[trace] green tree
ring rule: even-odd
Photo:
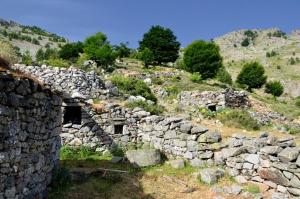
[[[213,42],[207,42],[200,40],[196,41],[195,41],[187,47],[184,53],[184,59],[185,69],[190,72],[194,73],[195,72],[199,72],[201,75],[203,79],[211,78],[215,77],[218,71],[222,66],[222,56],[221,58],[219,47]]]
[[[37,51],[36,56],[36,60],[37,62],[41,62],[41,61],[45,60],[45,54],[42,48],[41,48]]]
[[[105,34],[99,32],[85,39],[84,44],[83,52],[87,54],[89,58],[97,62],[97,64],[106,67],[113,64],[116,58],[112,48]]]
[[[144,49],[140,52],[139,53],[138,58],[143,61],[146,68],[148,68],[149,65],[153,63],[154,59],[154,57],[153,53],[150,49],[146,48]]]
[[[59,57],[58,55],[58,51],[55,49],[47,48],[44,53],[44,59],[47,60],[51,59],[55,59]]]
[[[60,49],[59,53],[59,57],[63,59],[68,60],[75,62],[78,58],[80,53],[84,52],[83,51],[83,43],[81,42],[77,42],[75,43],[69,43],[65,45]]]
[[[119,45],[114,46],[114,49],[117,57],[120,58],[129,57],[132,51],[129,47],[128,49],[128,42],[124,43],[120,43]]]
[[[265,75],[265,71],[263,66],[257,62],[253,62],[249,63],[246,63],[243,67],[243,68],[239,74],[236,81],[241,85],[246,85],[248,90],[251,91],[253,87],[254,88],[261,88],[265,83],[267,79],[267,76]]]
[[[32,65],[32,63],[33,61],[30,53],[29,50],[26,50],[22,56],[22,63],[28,66],[28,65]]]
[[[284,88],[282,84],[278,81],[271,81],[267,83],[266,82],[265,88],[265,92],[271,94],[276,97],[278,97],[282,95],[284,91]]]
[[[158,64],[170,62],[175,62],[179,55],[178,54],[180,46],[180,44],[177,40],[176,36],[173,33],[169,28],[165,28],[157,25],[158,26],[152,26],[148,32],[144,34],[142,41],[139,42],[139,48],[141,51],[146,48],[150,49],[152,52],[154,56],[154,61]]]
[[[249,38],[245,38],[241,43],[241,46],[246,47],[250,45],[250,43]]]

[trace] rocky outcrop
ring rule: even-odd
[[[52,171],[58,162],[59,156],[60,141],[59,134],[61,130],[61,98],[57,96],[48,90],[46,90],[40,85],[29,79],[18,76],[18,77],[2,72],[0,75],[0,198],[24,198],[29,199],[46,197],[47,187],[51,183]]]

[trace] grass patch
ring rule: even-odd
[[[111,79],[112,83],[117,86],[120,91],[127,94],[135,96],[142,96],[145,98],[154,102],[158,101],[147,84],[143,81],[139,79],[132,77],[125,77],[121,75],[115,75],[111,77]]]
[[[197,171],[200,168],[193,167],[187,164],[186,164],[184,168],[180,169],[178,169],[174,168],[167,164],[161,164],[163,165],[158,165],[141,169],[141,171],[148,175],[153,176],[159,176],[164,175],[177,177],[179,178],[188,176]]]
[[[245,188],[244,186],[244,190],[248,192],[253,194],[257,194],[260,193],[260,190],[258,186],[253,184],[251,184],[247,185]]]
[[[228,110],[220,112],[221,113],[217,114],[217,119],[218,119],[224,124],[228,126],[232,126],[238,128],[244,128],[248,130],[258,130],[260,129],[260,125],[258,123],[255,119],[251,117],[250,112],[249,114],[246,110],[238,109],[228,109]]]
[[[77,148],[68,146],[63,146],[60,150],[60,159],[63,160],[107,160],[111,158],[111,154],[106,154],[104,155],[96,152],[92,149],[88,147],[84,146],[78,147]]]

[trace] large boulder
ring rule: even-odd
[[[209,168],[201,170],[199,174],[200,174],[200,178],[202,182],[209,184],[213,184],[217,183],[218,179],[222,178],[224,176],[225,172],[224,170],[217,168]]]
[[[294,148],[288,147],[284,149],[278,154],[279,159],[283,162],[286,163],[287,163],[297,159],[297,158],[299,154],[299,150],[298,148]]]
[[[289,185],[289,181],[288,179],[284,177],[283,173],[279,170],[274,168],[269,168],[267,169],[263,169],[259,170],[259,176],[263,179],[268,180],[280,185],[287,186]]]
[[[218,132],[214,132],[208,131],[210,132],[207,132],[203,134],[200,135],[198,139],[198,142],[201,143],[216,143],[221,141],[222,139],[221,134]]]
[[[126,156],[128,160],[133,166],[138,167],[144,167],[156,165],[161,163],[162,159],[159,150],[153,149],[142,149],[140,150],[131,150],[126,152]]]

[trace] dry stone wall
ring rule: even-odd
[[[46,195],[47,187],[51,181],[53,168],[57,165],[59,156],[60,140],[59,134],[61,130],[61,99],[49,91],[44,89],[36,83],[26,78],[19,78],[3,72],[0,75],[0,198],[15,199],[21,199],[42,198]]]
[[[185,91],[180,93],[178,97],[178,101],[182,108],[190,108],[192,107],[195,108],[209,108],[214,107],[215,111],[226,107],[236,108],[241,107],[247,107],[251,104],[249,104],[248,95],[243,91],[235,91],[231,89],[226,89],[223,91],[218,92],[208,91],[201,92],[197,91]]]
[[[104,99],[108,97],[111,93],[116,92],[115,89],[117,88],[110,88],[113,90],[109,90],[105,88],[105,83],[92,71],[87,73],[77,68],[72,67],[68,68],[64,68],[50,67],[45,65],[39,66],[28,66],[17,64],[11,67],[25,74],[28,74],[33,76],[42,82],[47,86],[53,91],[58,91],[62,93],[64,99],[69,98],[90,99],[99,98]]]

